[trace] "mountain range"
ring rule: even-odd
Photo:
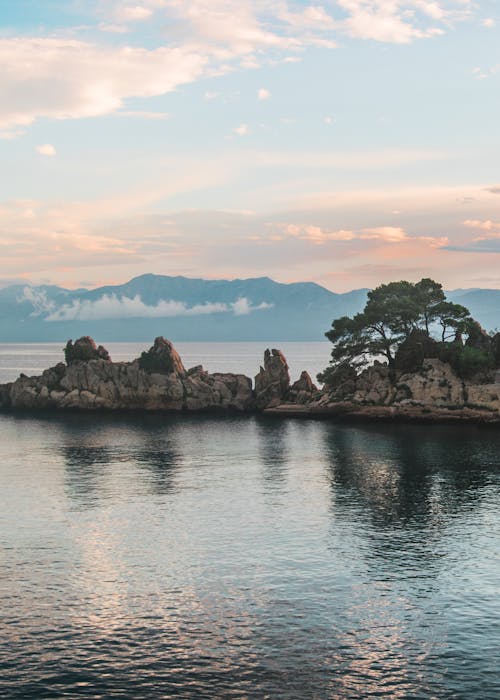
[[[53,285],[12,284],[0,290],[0,342],[25,342],[64,341],[84,335],[91,335],[101,342],[120,341],[148,341],[160,334],[174,341],[305,341],[322,340],[333,319],[343,315],[351,315],[361,310],[366,302],[367,288],[338,294],[311,282],[282,284],[265,277],[233,280],[211,280],[144,274],[124,284],[97,288],[69,290]],[[448,298],[469,308],[473,316],[489,331],[500,326],[500,289],[459,289],[447,293]]]

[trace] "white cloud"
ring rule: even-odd
[[[164,120],[168,119],[170,115],[165,112],[157,112],[138,110],[133,111],[129,110],[127,111],[120,111],[116,113],[116,116],[124,117],[139,118],[147,120]]]
[[[232,303],[231,307],[235,315],[247,315],[253,311],[270,309],[274,305],[263,301],[260,305],[252,305],[246,297],[241,297],[237,301]]]
[[[49,315],[44,319],[49,322],[64,321],[84,321],[110,319],[135,318],[158,318],[192,316],[232,312],[236,315],[245,315],[254,311],[269,309],[272,305],[265,302],[255,306],[251,304],[247,298],[241,298],[230,304],[209,302],[188,306],[184,301],[162,300],[155,305],[149,305],[143,302],[139,294],[132,298],[128,297],[119,297],[114,294],[104,295],[96,300],[76,300],[55,310],[51,306]],[[29,286],[25,291],[30,290]]]
[[[237,127],[233,129],[233,132],[240,136],[244,136],[249,134],[249,128],[247,124],[242,124]]]
[[[127,34],[130,30],[126,25],[114,23],[100,23],[98,26],[99,31],[107,33],[118,34]]]
[[[316,225],[292,224],[281,223],[276,225],[272,224],[267,227],[272,230],[276,228],[287,237],[293,237],[317,245],[323,245],[329,242],[342,242],[359,240],[364,241],[373,241],[381,243],[394,244],[411,241],[412,237],[408,235],[402,227],[386,226],[356,229],[355,230],[345,229],[330,230]],[[419,236],[412,239],[427,242],[432,247],[440,247],[448,243],[448,239],[444,237]],[[271,236],[271,240],[286,240],[283,236]]]
[[[487,18],[482,21],[482,26],[484,26],[486,28],[494,28],[496,25],[496,21],[492,18]]]
[[[38,118],[67,119],[100,116],[120,109],[126,99],[163,95],[186,83],[208,76],[217,76],[232,70],[259,66],[265,61],[298,60],[295,54],[310,46],[335,47],[334,35],[345,34],[356,38],[395,43],[403,43],[440,34],[468,12],[470,0],[335,0],[337,12],[335,18],[321,5],[311,5],[297,11],[298,4],[281,0],[152,0],[144,0],[139,4],[125,4],[117,0],[113,2],[98,1],[100,21],[96,28],[101,31],[127,35],[133,23],[154,16],[165,28],[165,45],[155,49],[142,48],[135,42],[130,45],[100,45],[86,41],[61,37],[24,37],[0,39],[0,132],[14,134],[16,127],[29,125]],[[261,87],[259,99],[269,98],[268,91]],[[78,28],[73,28],[73,36],[78,36]]]
[[[28,302],[33,306],[33,310],[30,316],[35,317],[48,312],[52,312],[55,307],[54,302],[48,300],[46,291],[34,288],[30,286],[23,287],[22,294],[15,299],[19,303]]]
[[[119,18],[125,21],[139,21],[144,20],[150,17],[153,13],[152,9],[139,5],[134,6],[126,6],[119,10],[118,14]]]
[[[500,222],[496,222],[491,220],[466,220],[462,223],[467,227],[489,232],[500,232]]]
[[[259,100],[266,100],[270,98],[272,93],[268,90],[264,88],[260,88],[258,91],[257,95]]]
[[[50,144],[43,144],[37,146],[36,149],[37,152],[42,155],[51,157],[56,155],[56,150],[54,146]]]
[[[423,39],[442,34],[451,22],[460,20],[467,16],[471,5],[470,0],[440,0],[439,2],[430,0],[337,0],[337,4],[344,10],[347,15],[342,23],[343,30],[353,38],[370,39],[383,42],[403,44],[418,39]]]
[[[7,130],[30,124],[37,118],[68,119],[104,115],[119,109],[126,98],[160,95],[172,91],[180,85],[194,80],[202,75],[208,59],[191,48],[161,48],[150,50],[134,47],[99,47],[87,42],[63,39],[0,39],[0,130]]]

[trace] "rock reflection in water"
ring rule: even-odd
[[[195,698],[199,697],[372,698],[494,698],[498,694],[494,650],[499,644],[495,528],[499,528],[499,436],[478,430],[345,426],[325,422],[238,418],[147,416],[70,416],[46,419],[0,417],[4,506],[0,511],[2,614],[0,621],[0,695],[12,698],[73,697]]]

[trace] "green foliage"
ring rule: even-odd
[[[444,362],[448,363],[453,369],[458,376],[464,379],[469,379],[479,374],[486,374],[495,368],[495,358],[492,352],[457,343],[440,343],[438,347],[438,357]]]
[[[140,369],[141,369],[150,373],[161,373],[166,374],[171,373],[174,369],[173,363],[170,357],[164,353],[158,353],[151,351],[143,351],[138,361]]]
[[[356,372],[352,365],[346,363],[342,363],[337,365],[331,365],[322,372],[317,375],[317,380],[321,383],[333,386],[338,386],[343,385],[350,381],[354,381],[356,377]]]
[[[364,310],[351,318],[346,316],[333,321],[332,328],[325,334],[333,344],[330,367],[318,376],[319,380],[331,385],[337,379],[336,371],[341,367],[348,365],[356,372],[378,357],[384,357],[391,368],[395,368],[395,355],[399,347],[410,337],[417,339],[421,337],[429,339],[428,344],[421,342],[424,354],[428,351],[427,345],[435,342],[430,340],[430,327],[437,324],[441,325],[441,338],[443,342],[451,337],[458,338],[472,328],[473,321],[468,310],[461,305],[447,302],[441,285],[430,278],[424,278],[415,284],[404,280],[382,285],[370,291]],[[470,372],[475,365],[484,366],[487,360],[470,353],[455,357],[456,364],[464,372]]]

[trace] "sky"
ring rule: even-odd
[[[314,281],[339,292],[400,279],[436,278],[447,288],[500,287],[500,2],[494,0],[324,0],[317,2],[289,0],[0,0],[0,285],[19,280],[73,287],[120,283],[145,272],[206,278],[271,277],[279,282]]]

